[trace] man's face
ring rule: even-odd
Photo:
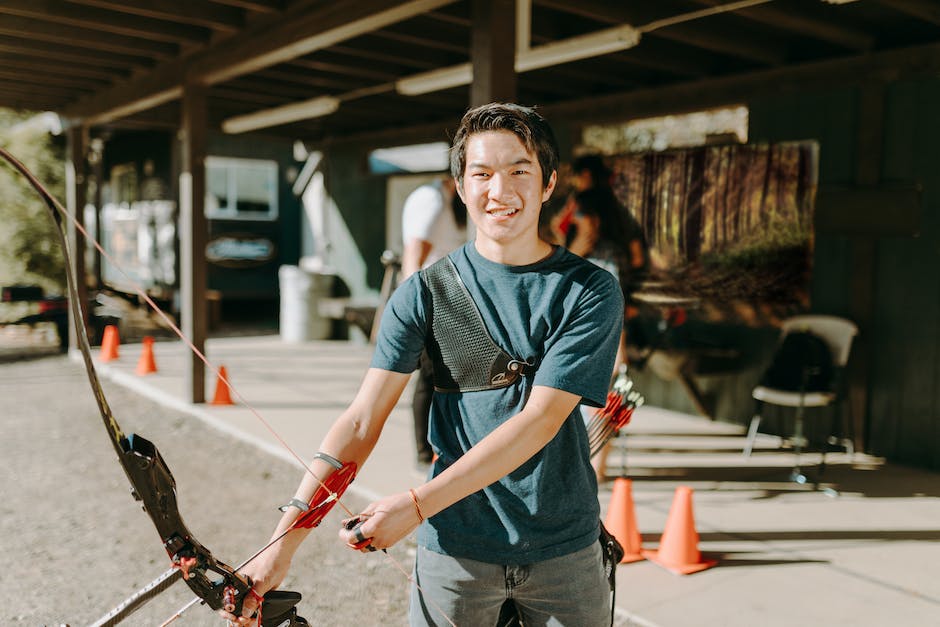
[[[477,242],[485,245],[490,243],[502,246],[538,237],[538,224],[541,205],[551,196],[557,176],[553,172],[547,187],[542,189],[542,172],[536,155],[528,151],[516,135],[508,131],[487,131],[470,136],[466,145],[466,162],[462,189],[458,190],[467,207],[468,214],[477,227]]]

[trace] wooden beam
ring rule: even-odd
[[[380,61],[384,63],[395,63],[408,69],[408,73],[434,69],[441,66],[433,59],[428,57],[416,58],[402,55],[398,49],[378,49],[371,45],[366,48],[356,48],[348,46],[338,45],[330,47],[331,53],[369,61]]]
[[[621,121],[628,118],[681,112],[740,103],[759,95],[787,93],[814,88],[832,88],[836,86],[860,86],[873,78],[882,77],[886,79],[897,80],[922,76],[935,76],[940,70],[940,43],[921,46],[746,73],[716,78],[710,78],[668,86],[659,86],[636,90],[628,93],[594,97],[543,107],[551,115],[579,116],[596,121],[610,120]]]
[[[927,0],[879,0],[880,3],[892,9],[931,23],[935,25],[940,25],[940,7],[935,1]]]
[[[473,70],[473,79],[470,90],[470,106],[477,106],[495,101],[514,102],[517,97],[517,78],[515,68],[516,43],[515,4],[514,0],[473,0],[472,8],[473,26],[471,41],[471,59]]]
[[[243,8],[225,6],[216,3],[182,2],[175,0],[149,0],[145,3],[128,2],[124,0],[69,0],[74,4],[97,7],[104,9],[167,21],[204,27],[223,32],[235,32],[245,25],[245,13]]]
[[[381,29],[371,33],[371,36],[395,43],[395,48],[399,49],[406,45],[416,49],[445,52],[466,58],[469,47],[469,42],[446,39],[440,39],[428,37],[423,34],[414,34],[388,29]]]
[[[64,110],[61,115],[68,119],[82,119],[89,125],[100,124],[140,112],[182,97],[181,70],[176,62],[168,64],[163,64],[153,71],[144,75],[95,94]],[[125,89],[134,90],[126,94],[120,92]]]
[[[274,13],[284,10],[285,0],[214,0],[215,3],[244,9],[260,13]]]
[[[59,97],[47,95],[30,93],[26,94],[12,90],[7,90],[0,82],[0,106],[8,108],[29,111],[37,111],[56,110],[71,100],[67,97]]]
[[[687,47],[675,45],[669,42],[652,38],[644,41],[638,46],[627,51],[604,56],[603,58],[616,62],[631,65],[638,68],[663,72],[685,79],[703,78],[712,73],[721,63],[722,59],[713,54],[697,50],[692,50]],[[539,39],[538,43],[548,43]]]
[[[247,92],[240,87],[242,80],[228,83],[223,87],[212,88],[209,95],[213,114],[216,115],[223,111],[236,111],[239,115],[257,110],[252,104],[267,108],[287,104],[283,98],[266,91],[253,91]]]
[[[180,201],[180,284],[182,331],[199,353],[204,354],[208,327],[207,288],[207,272],[205,250],[208,239],[208,226],[204,208],[205,186],[205,164],[207,140],[207,113],[206,86],[190,84],[183,89],[182,102],[181,137],[182,159],[179,185]],[[205,365],[192,350],[187,350],[184,371],[185,390],[191,403],[205,402]]]
[[[62,116],[73,119],[90,119],[98,124],[180,97],[182,81],[212,85],[286,61],[394,22],[449,3],[455,0],[412,0],[404,2],[389,0],[364,0],[353,4],[329,3],[316,10],[311,10],[308,3],[300,2],[290,12],[260,21],[235,37],[185,59],[174,59],[163,64],[147,75],[127,81],[99,93],[64,111]]]
[[[739,28],[711,23],[706,29],[691,23],[658,28],[648,33],[644,32],[644,37],[657,37],[701,48],[708,51],[751,61],[760,64],[775,66],[783,64],[787,57],[786,46],[780,41],[743,33]]]
[[[67,157],[65,167],[66,173],[66,208],[73,219],[66,222],[66,233],[72,253],[71,257],[72,267],[68,269],[75,279],[75,286],[78,296],[78,306],[83,321],[88,321],[88,293],[85,269],[85,254],[86,240],[75,223],[84,227],[84,208],[86,203],[87,175],[86,157],[89,140],[87,127],[72,127],[67,132]],[[69,348],[79,347],[75,328],[82,326],[75,318],[71,306],[68,313],[69,321]]]
[[[375,36],[402,43],[407,43],[423,49],[446,51],[466,57],[470,46],[470,34],[472,26],[432,18],[426,15],[421,15],[404,22],[395,24],[373,32]],[[511,18],[515,10],[513,7],[513,12],[503,17]]]
[[[61,76],[63,77],[56,77],[55,82],[57,86],[64,87],[79,91],[91,93],[98,89],[103,85],[107,84],[106,82],[76,77]],[[7,70],[6,65],[0,64],[0,78],[9,80],[22,82],[24,84],[43,86],[47,84],[49,79],[41,75],[29,72]]]
[[[214,48],[211,54],[203,55],[193,61],[189,74],[192,79],[210,85],[281,63],[354,37],[420,14],[426,11],[448,4],[454,0],[359,0],[354,3],[319,3],[314,10],[304,3],[299,3],[271,22],[261,22],[245,30],[236,38]]]
[[[770,4],[737,9],[733,14],[746,19],[795,32],[795,33],[831,43],[856,51],[865,51],[871,49],[874,44],[875,38],[872,34],[851,26],[845,22],[837,22],[821,17],[813,17],[809,14],[813,12],[809,6],[801,7],[799,11],[789,11]],[[724,4],[721,0],[694,0],[699,4],[712,7]]]
[[[66,45],[58,43],[51,45],[45,42],[26,39],[19,37],[12,37],[0,36],[0,52],[13,53],[77,64],[92,65],[99,68],[126,71],[133,69],[145,69],[153,66],[153,62],[149,57],[137,55],[126,55]]]
[[[63,87],[39,83],[30,84],[26,83],[18,78],[5,78],[0,75],[0,98],[8,94],[17,94],[23,96],[28,96],[33,95],[53,98],[65,102],[73,101],[79,95],[74,88]]]
[[[286,63],[290,66],[340,76],[353,77],[382,82],[395,80],[399,76],[374,65],[352,66],[347,63],[332,62],[319,59],[299,58]]]
[[[702,27],[694,21],[658,28],[647,33],[644,29],[666,17],[672,17],[689,11],[679,10],[679,5],[668,5],[661,1],[655,2],[612,3],[601,0],[580,0],[574,3],[564,0],[539,0],[538,4],[564,12],[571,13],[610,24],[629,24],[644,31],[644,37],[658,37],[701,48],[710,51],[773,66],[782,64],[786,60],[787,52],[785,45],[781,42],[757,35],[718,21],[721,16],[710,16],[707,29]]]
[[[59,79],[51,77],[78,77],[98,80],[108,84],[113,83],[126,77],[127,73],[118,71],[110,71],[106,69],[100,69],[94,65],[77,64],[66,62],[47,61],[9,53],[0,49],[0,67],[25,71],[31,74],[46,76],[55,81]]]
[[[342,76],[331,76],[320,73],[303,71],[287,72],[276,68],[266,69],[239,80],[251,80],[272,81],[274,88],[278,85],[285,87],[288,92],[291,85],[297,86],[298,91],[297,98],[308,99],[318,94],[310,92],[310,87],[319,90],[326,90],[332,92],[343,92],[358,88],[363,86],[361,80],[350,80]]]
[[[90,7],[82,7],[59,1],[47,0],[0,0],[0,13],[28,18],[38,21],[66,25],[97,32],[136,38],[148,41],[166,42],[171,44],[204,43],[209,40],[211,32],[206,28],[176,23],[170,29],[165,21]]]
[[[106,37],[95,31],[70,25],[43,22],[35,19],[11,15],[0,22],[0,34],[21,37],[28,33],[31,39],[93,50],[114,52],[119,54],[138,55],[142,54],[163,59],[175,57],[179,51],[179,47],[173,44],[113,34]]]

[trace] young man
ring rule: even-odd
[[[521,377],[493,377],[494,385],[485,389],[437,392],[432,401],[429,436],[437,456],[428,482],[366,506],[359,528],[339,531],[341,539],[364,550],[390,547],[419,527],[410,617],[411,625],[495,625],[503,603],[511,598],[526,623],[588,627],[611,624],[610,595],[599,542],[599,508],[584,424],[577,409],[581,401],[601,407],[604,403],[622,323],[624,301],[612,274],[538,237],[539,213],[555,188],[559,152],[549,125],[534,109],[511,104],[490,104],[467,111],[455,136],[451,169],[476,231],[476,239],[448,255],[460,277],[449,285],[465,285],[493,342],[514,358],[508,367]],[[432,333],[434,309],[426,275],[417,273],[395,290],[384,313],[372,364],[355,399],[330,430],[319,450],[335,459],[363,464],[426,345],[441,359],[443,340]],[[295,530],[245,569],[259,595],[280,583],[305,532]],[[295,496],[306,503],[319,483],[307,473]],[[310,467],[320,477],[327,477],[334,469],[320,457]],[[288,528],[300,510],[288,508],[275,533]],[[244,615],[255,611],[255,595],[245,600]]]

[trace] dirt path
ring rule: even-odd
[[[0,545],[4,566],[0,574],[0,625],[86,625],[162,573],[170,565],[152,524],[129,494],[129,486],[108,440],[82,368],[64,357],[43,355],[33,360],[0,360],[0,460]],[[154,404],[122,388],[105,382],[105,391],[124,432],[138,432],[157,445],[176,479],[180,508],[192,533],[221,560],[235,564],[265,542],[280,513],[275,508],[291,496],[301,471],[207,427],[195,419]],[[406,625],[408,581],[382,553],[364,555],[347,550],[336,537],[337,522],[345,515],[337,508],[303,546],[284,588],[302,591],[301,613],[314,625]],[[180,581],[128,619],[126,625],[158,625],[193,596]],[[206,607],[194,607],[174,624],[184,626],[223,625]],[[391,551],[395,559],[410,572],[414,543],[409,541]],[[365,504],[349,496],[343,500],[354,510]]]

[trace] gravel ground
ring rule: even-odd
[[[0,625],[86,625],[168,569],[169,561],[150,521],[130,495],[129,484],[118,463],[99,416],[83,368],[43,345],[31,350],[18,345],[15,349],[0,350],[0,392],[2,405],[0,543],[5,566],[0,571]],[[292,495],[301,471],[216,431],[193,418],[155,404],[123,388],[104,381],[104,388],[116,417],[125,432],[137,432],[156,443],[176,479],[180,508],[191,532],[221,560],[234,565],[266,541],[280,514],[275,508]],[[303,545],[284,588],[302,592],[300,612],[313,625],[406,625],[408,578],[382,553],[364,555],[345,548],[334,533],[344,513],[337,507]],[[159,625],[193,597],[188,588],[179,581],[124,622],[128,625]],[[207,607],[193,607],[174,625],[223,625]],[[413,538],[390,551],[393,560],[410,573],[414,551]],[[366,504],[349,495],[343,501],[354,511]]]

